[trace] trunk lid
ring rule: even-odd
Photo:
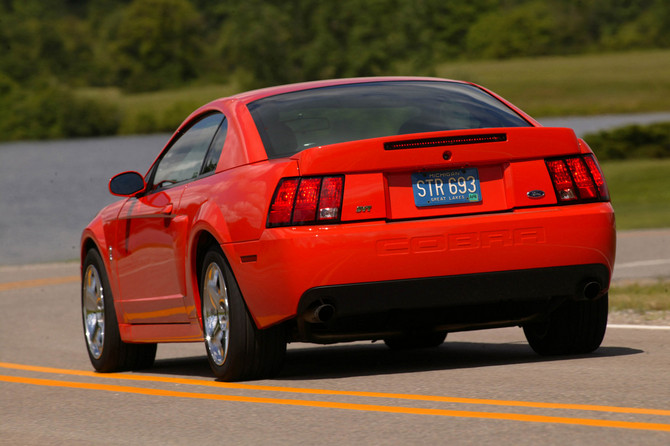
[[[517,207],[545,205],[557,202],[544,159],[583,152],[574,132],[568,128],[516,127],[425,133],[363,140],[306,149],[293,156],[297,160],[301,176],[346,174],[342,213],[342,221],[377,219],[393,220],[504,211]]]

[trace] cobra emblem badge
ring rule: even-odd
[[[527,191],[527,196],[532,199],[539,199],[544,197],[545,196],[545,192],[541,190],[533,190],[528,192]]]

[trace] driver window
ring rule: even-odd
[[[208,149],[216,132],[224,118],[223,114],[215,113],[206,116],[198,121],[173,143],[158,163],[155,172],[152,183],[154,189],[158,187],[186,181],[195,178],[199,175]]]

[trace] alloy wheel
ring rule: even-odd
[[[85,336],[88,348],[91,354],[95,359],[99,359],[102,355],[104,342],[105,330],[104,288],[99,273],[94,265],[89,265],[85,271],[83,287],[83,298],[82,307],[85,330]]]
[[[229,336],[230,331],[229,322],[229,305],[227,288],[223,274],[221,269],[217,263],[211,262],[207,268],[204,282],[203,297],[203,323],[205,334],[205,340],[211,359],[216,365],[221,366],[225,361],[228,350]]]

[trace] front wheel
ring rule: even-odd
[[[594,352],[601,344],[606,331],[608,312],[608,293],[594,300],[567,301],[549,315],[542,321],[528,324],[523,327],[525,335],[532,349],[537,353],[543,355],[555,355],[584,354]]]
[[[138,370],[151,367],[154,361],[157,347],[156,343],[144,344],[133,344],[125,343],[121,339],[111,290],[102,259],[96,250],[92,249],[88,251],[83,264],[81,299],[83,326],[88,355],[95,370],[99,372],[113,372],[127,370]]]
[[[282,366],[286,350],[286,340],[282,326],[276,326],[261,330],[257,329],[248,312],[235,279],[224,258],[218,250],[212,249],[205,255],[201,277],[202,321],[208,360],[215,375],[221,380],[232,381],[266,378],[277,374]]]

